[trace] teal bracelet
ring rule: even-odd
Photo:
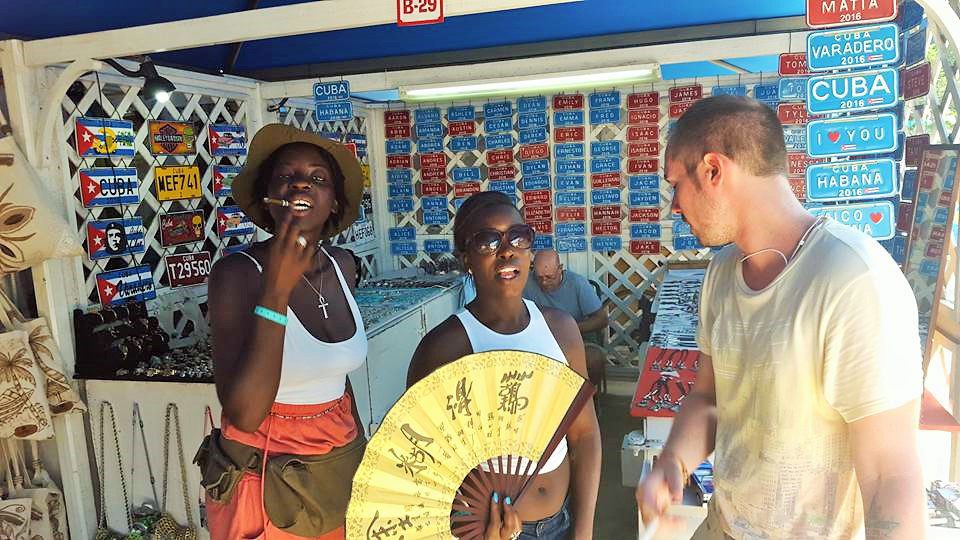
[[[288,318],[284,315],[260,305],[257,305],[253,312],[255,315],[282,326],[286,326]]]

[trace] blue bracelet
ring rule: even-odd
[[[286,326],[288,320],[287,316],[257,304],[253,312],[255,315],[282,326]]]

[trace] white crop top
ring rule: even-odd
[[[501,334],[490,329],[473,316],[471,312],[465,308],[456,314],[464,328],[474,353],[496,350],[516,350],[540,354],[567,365],[567,359],[548,326],[540,310],[533,301],[524,299],[530,318],[527,328],[513,334]],[[546,474],[559,468],[567,454],[567,440],[564,436],[538,474]],[[527,459],[520,458],[514,472],[522,471],[527,465]],[[493,461],[494,469],[498,469],[498,461]],[[485,464],[481,464],[481,468],[486,470]]]
[[[332,263],[342,290],[349,306],[356,330],[353,336],[345,340],[333,343],[325,342],[316,338],[305,328],[289,305],[287,311],[288,323],[285,330],[281,375],[275,402],[296,405],[318,404],[336,400],[344,394],[347,374],[359,368],[367,357],[368,345],[364,325],[356,302],[334,258],[321,248],[322,252]],[[262,274],[262,266],[248,253],[241,251],[241,253],[251,259]]]

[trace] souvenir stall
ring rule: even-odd
[[[72,532],[89,537],[101,525],[120,532],[149,526],[136,511],[146,502],[194,528],[203,522],[198,471],[188,461],[211,425],[219,423],[206,319],[206,279],[212,263],[265,237],[242,213],[231,196],[231,181],[243,165],[249,140],[263,125],[281,121],[352,146],[368,175],[361,219],[332,242],[357,254],[362,275],[356,295],[371,344],[366,365],[349,376],[366,432],[372,434],[404,390],[407,364],[420,337],[460,307],[460,275],[453,254],[452,224],[457,207],[474,192],[499,191],[511,196],[537,234],[536,248],[555,248],[567,268],[594,280],[611,320],[603,340],[612,373],[638,381],[631,411],[643,428],[628,441],[641,461],[655,454],[696,375],[696,301],[710,251],[699,244],[686,223],[670,211],[670,190],[662,178],[664,146],[672,125],[695,101],[714,94],[750,95],[774,108],[785,127],[791,186],[811,210],[860,229],[880,240],[907,273],[926,313],[929,401],[947,407],[933,427],[949,427],[958,406],[953,335],[960,310],[938,310],[958,271],[952,232],[957,148],[942,145],[958,142],[956,62],[958,14],[942,0],[880,2],[877,11],[824,7],[822,12],[761,13],[747,23],[690,26],[680,37],[610,37],[601,51],[586,38],[571,41],[564,50],[485,58],[436,60],[447,67],[372,69],[374,61],[332,62],[320,78],[282,65],[237,76],[163,67],[188,64],[185,49],[377,25],[418,25],[546,4],[559,11],[592,1],[498,1],[480,9],[458,5],[411,14],[383,0],[331,24],[342,0],[257,9],[202,19],[104,31],[103,40],[73,35],[2,43],[4,81],[14,136],[82,243],[83,255],[46,262],[34,269],[39,311],[46,317],[90,409],[87,424],[78,415],[57,425],[56,451],[47,456],[63,486]],[[955,437],[938,435],[937,444],[946,444],[943,478],[960,479]],[[95,59],[155,53],[157,63]],[[147,32],[170,32],[163,48],[141,36]],[[709,468],[699,471],[703,496],[708,498]]]

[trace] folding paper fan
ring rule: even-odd
[[[402,537],[407,539],[448,538],[479,539],[485,529],[492,492],[519,502],[527,485],[562,439],[573,420],[593,395],[593,386],[565,364],[537,354],[513,351],[493,351],[470,355],[442,367],[410,388],[396,403],[369,442],[354,481],[347,516],[347,539],[372,539]]]

